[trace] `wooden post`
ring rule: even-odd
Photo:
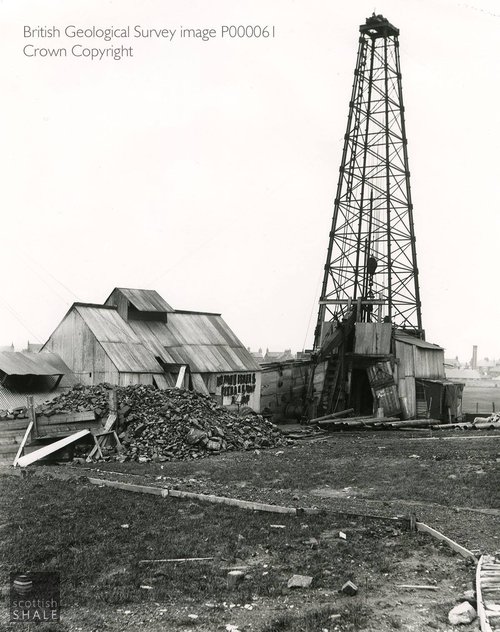
[[[109,411],[110,414],[117,414],[118,405],[117,400],[117,393],[115,388],[113,388],[113,389],[109,391],[108,399]]]
[[[31,440],[38,436],[38,429],[35,409],[33,396],[29,395],[31,396],[27,396],[27,409],[29,421],[33,423]]]

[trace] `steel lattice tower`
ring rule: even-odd
[[[314,344],[316,349],[321,347],[323,324],[342,320],[355,302],[362,307],[357,318],[365,322],[390,321],[397,327],[423,337],[416,253],[401,78],[398,35],[400,31],[382,17],[373,15],[360,28],[359,46],[336,196]]]

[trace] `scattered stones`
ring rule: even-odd
[[[287,586],[289,588],[308,588],[312,583],[313,577],[294,574],[288,581]]]
[[[352,582],[348,581],[342,586],[341,591],[342,593],[347,595],[352,596],[356,595],[358,591],[358,587]]]
[[[453,608],[448,614],[448,620],[452,625],[467,624],[471,623],[475,619],[477,615],[476,611],[467,600],[458,605]]]

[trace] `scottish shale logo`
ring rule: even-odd
[[[60,574],[56,572],[31,572],[27,573],[13,572],[10,576],[10,622],[58,622],[60,615]]]

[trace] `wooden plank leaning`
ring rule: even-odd
[[[22,467],[29,465],[38,460],[55,452],[60,449],[69,445],[88,435],[92,435],[89,430],[83,430],[52,443],[18,459],[18,465]]]
[[[464,547],[463,547],[443,534],[436,530],[425,524],[420,522],[416,522],[417,531],[427,533],[437,539],[444,542],[463,557],[472,559],[477,563],[477,559],[473,553]]]

